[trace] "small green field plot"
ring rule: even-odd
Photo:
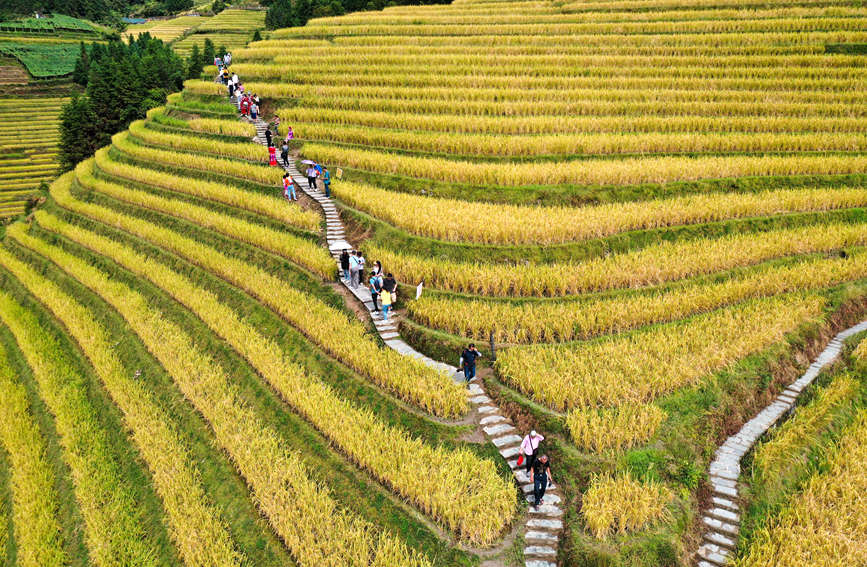
[[[63,105],[69,99],[63,98],[31,98],[27,99],[0,99],[0,218],[20,214],[33,191],[44,181],[49,182],[57,175],[56,155],[59,138],[59,116]]]
[[[36,18],[28,18],[4,22],[0,22],[0,31],[6,32],[52,34],[68,31],[89,34],[96,34],[100,32],[99,28],[90,22],[69,16],[56,14],[48,17]]]
[[[80,50],[78,45],[74,43],[43,44],[39,43],[7,42],[0,42],[0,54],[11,56],[17,59],[34,78],[47,78],[62,77],[72,73]]]

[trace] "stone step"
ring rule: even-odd
[[[556,563],[548,561],[536,559],[529,559],[525,561],[525,567],[557,567]]]
[[[731,500],[714,496],[711,500],[716,507],[723,508],[736,512],[740,509],[737,504]]]
[[[537,518],[529,518],[526,524],[528,528],[543,529],[554,531],[562,530],[563,524],[561,520],[553,520]]]
[[[706,514],[721,521],[732,523],[739,523],[739,516],[737,513],[721,508],[713,508]]]
[[[739,530],[737,526],[717,519],[706,516],[702,518],[702,522],[711,529],[726,535],[735,539],[739,536]]]
[[[516,435],[507,435],[497,438],[493,438],[492,441],[497,447],[505,447],[520,444],[521,440],[521,437]]]
[[[558,504],[562,501],[560,497],[556,494],[551,494],[547,490],[543,498],[545,505],[550,504]],[[532,495],[526,498],[527,502],[532,504],[534,500]]]
[[[554,534],[548,532],[532,531],[527,531],[524,536],[525,540],[529,540],[546,542],[552,545],[556,545],[558,541],[558,536]]]
[[[538,507],[529,507],[528,512],[534,516],[540,516],[550,518],[557,518],[562,517],[563,511],[560,507],[552,504],[546,503]]]
[[[483,427],[483,431],[489,436],[493,436],[512,431],[516,430],[514,427],[506,423],[500,423],[496,425],[487,426]],[[479,396],[475,398],[471,398],[472,403],[480,403],[475,401],[480,398],[484,398],[486,401],[490,402],[490,398],[486,396]]]
[[[705,534],[704,538],[707,542],[718,545],[720,547],[732,550],[736,550],[736,542],[729,537],[719,533],[715,532],[709,532]]]
[[[480,424],[484,426],[489,424],[505,422],[507,421],[505,417],[501,415],[490,415],[480,419]],[[472,393],[472,390],[469,391]]]
[[[524,547],[524,556],[539,556],[556,557],[556,549],[552,547],[544,545],[533,545]]]

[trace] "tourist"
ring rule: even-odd
[[[373,268],[373,272],[378,276],[382,277],[382,267],[380,261],[378,261],[378,260],[374,262]]]
[[[268,148],[272,147],[272,134],[270,130],[266,128],[265,132],[265,136]]]
[[[294,134],[293,130],[291,126],[287,126],[287,134],[284,141],[288,142],[293,139],[294,139]]]
[[[322,166],[323,170],[322,175],[322,180],[324,185],[326,198],[330,198],[331,192],[330,194],[330,189],[331,177],[329,172],[327,166]]]
[[[231,64],[232,56],[230,52],[227,52],[224,57],[224,65],[227,67]]]
[[[392,273],[388,273],[384,279],[383,284],[383,288],[387,290],[393,294],[396,290],[396,281]]]
[[[293,181],[288,173],[283,174],[283,193],[286,200],[293,200],[297,201],[297,198]]]
[[[317,170],[313,166],[313,164],[309,164],[306,171],[306,175],[308,180],[309,189],[313,190],[317,188],[316,182],[316,178],[318,174]]]
[[[521,463],[521,458],[525,459],[525,472],[529,473],[532,465],[535,462],[540,442],[544,440],[543,436],[532,430],[529,435],[525,436],[520,446],[521,456],[519,459],[519,466]]]
[[[382,278],[375,272],[371,270],[369,280],[370,290],[372,301],[372,307],[371,312],[376,312],[380,309],[377,306],[377,300],[379,295],[382,290]]]
[[[235,86],[233,83],[229,82],[228,85],[228,94],[231,99],[234,95]]]
[[[340,264],[344,279],[348,282],[350,279],[350,258],[348,250],[344,249],[340,256]]]
[[[361,250],[357,250],[357,256],[359,263],[360,268],[363,274],[363,272],[366,266],[366,259],[365,259]]]
[[[360,278],[361,263],[358,255],[357,251],[353,250],[351,254],[349,259],[350,281],[350,287],[357,288],[359,284]]]
[[[533,508],[537,508],[544,503],[543,498],[548,484],[553,484],[553,479],[550,472],[550,461],[548,455],[544,454],[536,459],[530,471],[530,480],[533,484],[534,500]]]
[[[237,74],[233,72],[232,77],[232,82],[237,86],[239,83],[239,78]]]
[[[284,166],[288,166],[288,162],[289,148],[288,144],[284,141],[281,147],[281,158],[283,162]]]
[[[222,83],[228,85],[229,81],[229,74],[228,69],[224,68],[223,69],[221,75]]]
[[[380,299],[382,307],[382,312],[383,318],[386,322],[388,319],[388,313],[391,308],[393,300],[393,294],[383,289],[380,294]]]
[[[250,107],[250,113],[251,119],[255,121],[258,117],[259,107],[254,101]]]
[[[476,361],[481,355],[473,343],[470,343],[468,347],[462,352],[460,360],[466,382],[468,383],[475,378],[476,372]]]

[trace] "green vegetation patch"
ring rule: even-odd
[[[44,78],[61,77],[71,74],[74,69],[80,50],[79,45],[68,43],[47,44],[33,43],[22,43],[2,42],[0,46],[0,54],[5,54],[16,58],[28,71],[34,78]]]

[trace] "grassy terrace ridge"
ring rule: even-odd
[[[344,296],[327,245],[334,240],[332,214],[305,197],[300,204],[281,199],[281,175],[208,68],[68,175],[52,182],[44,203],[32,198],[42,180],[51,181],[60,95],[27,103],[23,118],[14,98],[1,103],[0,213],[28,217],[0,231],[0,347],[28,405],[52,476],[60,551],[75,567],[111,563],[100,554],[125,538],[154,550],[141,564],[426,567],[513,567],[544,558],[562,567],[684,567],[695,564],[704,529],[699,513],[708,501],[707,468],[719,444],[770,403],[838,332],[867,314],[867,115],[863,91],[867,11],[861,1],[608,0],[575,2],[456,0],[448,5],[403,6],[318,18],[301,27],[264,31],[265,11],[229,8],[212,17],[184,16],[128,28],[127,36],[147,30],[185,52],[206,39],[228,47],[246,91],[262,96],[262,117],[281,117],[278,141],[293,127],[292,156],[328,164],[334,199],[348,241],[399,278],[396,325],[403,340],[428,356],[453,365],[468,340],[478,342],[483,390],[516,427],[493,438],[539,430],[553,462],[563,528],[534,523],[506,462],[481,430],[463,387],[411,357],[399,356]],[[742,536],[734,559],[739,567],[781,562],[787,544],[839,563],[859,564],[859,548],[823,545],[795,521],[806,516],[830,526],[828,508],[859,514],[859,500],[827,474],[829,470],[859,487],[864,471],[837,446],[859,456],[865,394],[863,337],[851,338],[840,361],[803,394],[793,415],[743,459],[741,485]],[[91,505],[104,486],[87,485],[71,439],[97,430],[76,430],[48,388],[63,369],[88,402],[120,480],[114,497],[143,503],[111,510],[119,521],[95,523]],[[15,468],[0,440],[0,551],[21,564],[26,541],[15,533]]]

